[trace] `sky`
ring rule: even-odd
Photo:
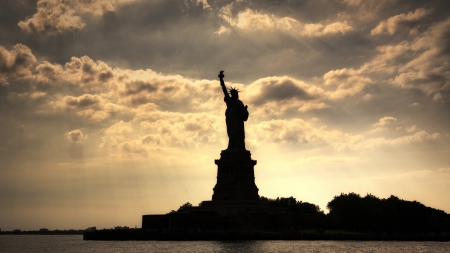
[[[45,0],[3,0],[0,5],[0,224],[1,230],[84,229],[88,227],[109,228],[116,226],[140,227],[142,215],[167,213],[187,202],[197,205],[204,200],[211,200],[217,171],[214,161],[227,146],[223,96],[217,74],[224,69],[226,86],[237,87],[250,115],[245,125],[247,147],[256,163],[255,174],[259,195],[270,198],[294,196],[297,200],[317,204],[327,213],[326,205],[337,194],[354,192],[364,196],[369,193],[381,198],[393,195],[450,213],[450,34],[449,2],[445,0],[415,1],[407,0]]]

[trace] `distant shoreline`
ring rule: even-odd
[[[0,235],[82,235],[87,232],[84,230],[76,230],[72,231],[63,230],[59,231],[19,231],[21,232],[13,231],[4,231],[0,232]]]

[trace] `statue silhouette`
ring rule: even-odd
[[[249,114],[247,110],[248,106],[243,104],[239,99],[238,90],[232,87],[229,89],[230,95],[228,92],[223,79],[224,77],[223,70],[221,70],[218,76],[220,79],[221,86],[224,94],[224,100],[227,106],[225,114],[226,118],[227,132],[229,139],[228,147],[226,151],[245,151],[245,140],[244,121],[247,121]]]

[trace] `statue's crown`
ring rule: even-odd
[[[231,87],[229,88],[228,89],[230,93],[234,92],[233,93],[235,92],[237,93],[240,91],[234,87]]]

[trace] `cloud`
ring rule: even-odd
[[[20,44],[16,44],[10,52],[4,47],[0,45],[0,83],[4,85],[9,84],[9,80],[12,79],[23,76],[31,75],[31,69],[36,62],[36,58],[28,47],[24,45]]]
[[[414,29],[420,24],[420,20],[432,12],[422,8],[418,8],[414,12],[410,12],[406,14],[401,14],[391,17],[388,19],[383,21],[375,28],[371,31],[371,35],[376,35],[380,34],[387,33],[391,35],[399,31],[403,31],[405,28],[409,29],[411,33],[418,32]]]
[[[378,51],[378,55],[375,56],[374,59],[364,64],[364,65],[359,69],[365,73],[378,72],[378,73],[382,72],[386,74],[386,78],[389,78],[389,76],[396,73],[401,65],[408,61],[412,56],[410,48],[410,43],[406,41],[403,41],[395,45],[385,45],[379,46],[375,49]]]
[[[391,117],[387,116],[387,117],[380,118],[380,120],[372,126],[379,127],[385,127],[397,121],[397,118],[393,117]]]
[[[336,22],[325,25],[321,24],[306,24],[303,29],[302,34],[310,36],[321,36],[329,34],[337,34],[339,33],[343,35],[353,30],[353,27],[349,25],[347,21],[341,22]]]
[[[304,101],[313,100],[320,98],[323,94],[323,90],[319,88],[291,78],[284,76],[282,77],[273,77],[263,78],[258,80],[254,82],[247,88],[247,92],[250,94],[252,103],[255,105],[260,105],[267,102],[272,101],[284,101],[293,99],[293,98]]]
[[[27,33],[42,34],[40,33],[59,34],[65,31],[72,31],[82,29],[86,24],[82,21],[81,14],[88,13],[95,15],[103,15],[108,12],[114,11],[116,6],[124,3],[136,1],[134,0],[97,0],[85,1],[69,0],[65,1],[61,0],[39,0],[37,3],[37,12],[31,17],[18,23],[18,26]]]
[[[51,63],[45,60],[36,67],[37,74],[36,79],[39,83],[48,85],[52,84],[61,86],[62,83],[77,86],[81,88],[85,92],[97,93],[111,89],[110,83],[114,78],[114,70],[105,63],[101,61],[94,62],[92,59],[86,56],[81,57],[71,57],[70,61],[63,66],[59,64]]]
[[[27,92],[19,93],[14,91],[10,91],[7,96],[7,99],[12,103],[16,105],[19,104],[30,106],[38,106],[41,102],[47,98],[47,94],[48,93],[39,91],[33,92]]]
[[[232,14],[233,3],[224,7],[220,10],[219,15],[226,23],[232,27],[246,30],[261,31],[279,31],[301,36],[320,36],[338,34],[338,33],[343,34],[353,30],[353,27],[349,25],[347,21],[341,21],[321,23],[317,23],[303,24],[293,18],[287,17],[283,17],[281,18],[274,15],[263,14],[248,8],[240,12],[234,17]],[[229,29],[223,26],[221,26],[215,33],[220,34],[229,33]]]
[[[108,12],[115,11],[116,9],[119,5],[129,3],[135,2],[138,0],[91,0],[87,1],[74,1],[70,2],[71,6],[79,12],[82,13],[91,13],[95,15],[103,15]],[[206,0],[205,0],[201,0],[199,1],[206,2]]]
[[[221,134],[225,132],[225,129],[223,123],[217,115],[212,115],[205,113],[191,113],[185,114],[161,112],[155,112],[159,114],[159,119],[150,121],[148,120],[141,121],[140,124],[149,134],[145,136],[142,140],[143,143],[156,143],[163,147],[197,148],[210,143],[219,143]]]
[[[353,96],[360,92],[364,89],[366,85],[374,83],[369,77],[364,76],[363,72],[359,70],[349,69],[345,68],[338,70],[333,70],[326,73],[323,77],[324,82],[326,86],[336,87],[336,90],[329,92],[330,99],[341,99],[349,96]]]
[[[61,106],[66,109],[73,111],[75,111],[77,115],[89,120],[99,122],[103,121],[109,117],[110,117],[110,113],[106,112],[104,106],[105,102],[98,95],[84,94],[78,97],[67,96],[62,99],[63,104]],[[58,102],[55,102],[56,105],[59,105]]]
[[[132,138],[133,128],[132,124],[129,122],[120,121],[110,126],[106,129],[104,130],[105,134],[105,135],[102,139],[102,143],[100,144],[100,148],[113,148],[118,146],[119,144],[124,142]]]
[[[213,8],[208,4],[208,0],[187,0],[190,1],[192,4],[197,5],[202,5],[203,9],[207,10],[211,10]]]
[[[411,143],[421,142],[429,140],[433,140],[437,139],[442,135],[438,133],[435,133],[431,134],[423,130],[418,132],[408,135],[393,139],[389,139],[381,138],[371,139],[365,144],[366,148],[373,146],[385,144],[396,146],[399,145],[403,145]]]
[[[373,20],[377,20],[381,15],[381,13],[388,13],[396,10],[397,9],[392,7],[398,4],[398,0],[342,0],[349,8],[347,8],[338,15],[344,18],[349,18],[355,20],[355,22],[364,24],[365,25],[369,22]]]
[[[78,109],[89,108],[97,108],[100,106],[101,100],[99,96],[95,95],[88,94],[84,94],[84,95],[77,97],[68,96],[64,98],[65,105],[70,108]]]
[[[413,125],[409,127],[405,127],[405,131],[409,133],[415,132],[416,130],[416,125]]]
[[[218,81],[190,79],[179,75],[165,75],[149,69],[132,70],[123,68],[113,68],[101,61],[95,61],[87,56],[73,57],[65,64],[61,65],[44,61],[36,66],[36,70],[29,73],[30,77],[38,81],[25,92],[10,93],[11,100],[24,101],[33,99],[45,101],[30,110],[46,111],[46,115],[63,115],[68,118],[75,116],[83,119],[78,129],[86,128],[99,133],[97,146],[106,151],[110,156],[118,159],[145,158],[163,152],[171,152],[196,149],[220,145],[226,131],[222,116],[224,108],[223,98]],[[315,79],[318,84],[312,84],[287,76],[277,76],[261,78],[247,85],[227,81],[228,86],[236,86],[243,91],[241,98],[250,105],[252,124],[247,128],[251,143],[258,146],[270,144],[279,145],[299,145],[304,148],[330,147],[338,152],[351,151],[361,152],[372,150],[382,145],[399,145],[436,139],[440,134],[430,134],[425,131],[415,132],[415,128],[406,128],[406,136],[399,132],[395,138],[374,138],[369,135],[373,132],[349,133],[341,130],[331,129],[325,125],[317,127],[313,121],[307,122],[298,118],[298,112],[304,113],[329,107],[327,103],[358,94],[369,84],[373,83],[362,69],[358,70],[345,68],[328,72],[320,79]],[[396,120],[392,117],[383,117],[373,126],[377,128],[387,127]],[[324,90],[320,85],[321,79],[328,90]],[[69,130],[65,136],[77,133]],[[45,89],[41,87],[40,83],[48,84]],[[282,114],[283,119],[272,120]],[[71,137],[72,143],[77,141]]]
[[[35,92],[29,96],[33,99],[38,99],[42,98],[46,96],[46,92],[42,92],[39,91]]]
[[[122,120],[103,130],[104,134],[101,138],[101,142],[99,145],[100,149],[108,151],[110,157],[117,159],[140,158],[144,158],[148,156],[149,148],[148,150],[144,144],[139,140],[139,135],[137,131],[135,126],[130,122],[125,122]]]
[[[142,119],[142,113],[137,113],[138,117],[129,122],[120,121],[111,126],[104,131],[100,148],[108,150],[113,156],[121,158],[136,155],[139,157],[145,157],[154,152],[181,152],[185,150],[201,149],[211,145],[216,145],[223,136],[226,131],[224,127],[217,124],[224,123],[218,119],[217,115],[211,115],[204,113],[190,113],[186,114],[160,111],[153,107],[153,113],[146,113],[146,119]],[[149,105],[143,105],[135,110],[144,111]]]
[[[389,116],[385,116],[385,117],[380,118],[378,122],[372,125],[375,128],[368,131],[367,133],[374,133],[385,132],[388,128],[390,126],[394,124],[397,120],[397,118]],[[401,129],[403,127],[397,127],[397,130]],[[411,132],[413,132],[412,130]]]
[[[450,45],[450,18],[443,21],[434,23],[427,29],[415,37],[400,41],[396,44],[382,45],[376,48],[379,53],[370,61],[364,64],[358,70],[350,69],[344,69],[337,71],[331,71],[324,75],[325,84],[334,83],[338,85],[336,92],[331,97],[339,98],[355,94],[360,91],[368,84],[373,82],[369,76],[378,75],[378,81],[389,83],[395,86],[407,89],[416,89],[425,93],[435,101],[449,101],[450,97]]]
[[[217,143],[221,140],[216,130],[225,132],[223,121],[219,120],[216,112],[223,104],[220,88],[216,80],[214,86],[210,80],[193,80],[178,76],[163,75],[150,70],[133,70],[117,68],[112,68],[102,61],[94,61],[87,56],[71,58],[70,62],[63,65],[55,64],[45,61],[38,65],[34,74],[38,81],[35,89],[43,89],[38,84],[43,83],[48,84],[47,89],[52,95],[48,96],[43,92],[34,95],[43,95],[47,101],[45,106],[38,109],[48,109],[47,113],[55,114],[68,112],[82,118],[88,124],[97,123],[88,128],[105,127],[100,147],[107,150],[111,156],[120,159],[127,159],[134,156],[142,158],[147,157],[156,148],[176,149],[197,148],[206,145]],[[29,95],[24,93],[16,95],[26,99]],[[227,84],[243,88],[242,84]]]
[[[256,114],[277,114],[292,109],[296,111],[306,111],[320,109],[327,107],[322,101],[326,96],[324,90],[316,86],[307,84],[301,81],[288,77],[285,76],[281,77],[269,77],[260,79],[250,84],[245,91],[250,103],[257,108]]]
[[[83,139],[85,139],[87,136],[84,135],[81,130],[77,129],[75,130],[73,130],[66,133],[65,136],[69,143],[74,143],[78,144],[82,143]]]
[[[39,108],[50,113],[56,113],[60,109],[75,113],[85,119],[101,122],[113,115],[122,116],[126,114],[130,116],[131,111],[125,108],[152,103],[157,103],[159,108],[167,110],[196,111],[208,111],[221,105],[221,91],[217,81],[203,80],[191,80],[178,75],[173,76],[160,74],[149,69],[145,70],[133,70],[118,68],[113,69],[102,61],[95,61],[86,56],[78,57],[71,57],[70,61],[63,65],[42,61],[33,72],[31,68],[36,60],[28,48],[21,45],[16,45],[14,50],[10,52],[3,50],[3,69],[6,70],[3,76],[4,80],[13,76],[21,74],[27,74],[27,79],[36,81],[28,82],[27,86],[22,86],[20,91],[15,91],[9,95],[11,100],[22,101],[32,98],[45,98],[45,103]],[[242,83],[234,85],[242,88]],[[27,53],[28,57],[22,56]]]
[[[63,71],[63,69],[61,65],[57,64],[52,64],[48,61],[44,61],[36,67],[36,71],[38,71],[37,78],[38,82],[43,83],[52,83],[56,81],[57,80],[62,78],[61,75]]]
[[[143,157],[147,157],[148,155],[148,150],[143,146],[141,142],[137,141],[127,141],[119,144],[120,155],[137,155]]]
[[[411,45],[411,49],[416,52],[418,56],[400,68],[398,74],[394,79],[393,83],[402,87],[409,88],[417,88],[432,96],[434,100],[439,100],[448,101],[450,93],[450,62],[449,58],[450,54],[449,46],[446,43],[450,42],[450,19],[443,23],[439,24],[431,29],[420,39]]]
[[[307,149],[312,150],[316,148],[323,148],[327,146],[339,151],[352,150],[359,150],[362,148],[355,145],[364,141],[364,136],[360,134],[353,135],[336,130],[329,130],[327,126],[316,127],[313,123],[297,118],[292,119],[282,120],[274,120],[262,121],[249,129],[256,138],[254,145],[258,146],[269,145],[274,145],[279,148],[285,148],[290,149],[295,147],[296,150],[301,149]]]
[[[149,93],[156,92],[158,88],[157,86],[147,82],[141,81],[134,81],[126,84],[125,89],[125,91],[121,94],[124,96],[134,95],[137,94],[145,92],[145,93]]]
[[[406,56],[400,60],[388,62],[386,53],[379,56],[386,60],[386,65],[396,70],[396,75],[392,80],[392,84],[405,88],[412,89],[418,89],[431,96],[433,100],[440,101],[448,101],[450,98],[450,48],[450,18],[445,21],[441,22],[435,24],[413,41],[409,43],[402,43],[402,46],[397,50],[396,55],[401,53],[397,51],[407,52]]]
[[[253,141],[255,146],[268,145],[274,145],[278,147],[314,150],[318,148],[330,147],[339,152],[345,152],[350,151],[363,152],[372,151],[381,146],[389,146],[396,147],[413,143],[420,143],[439,139],[442,134],[436,133],[431,134],[425,131],[421,131],[392,138],[380,137],[371,137],[374,131],[369,131],[353,134],[334,129],[330,129],[326,126],[321,126],[317,127],[314,122],[309,122],[297,118],[285,120],[276,120],[262,121],[255,125],[250,127],[251,134],[257,137]],[[376,127],[389,125],[396,118],[388,117],[383,117],[376,125]]]
[[[80,86],[83,90],[93,92],[98,92],[109,88],[107,85],[108,83],[114,76],[112,68],[105,63],[101,61],[94,62],[92,59],[87,56],[83,56],[79,58],[77,57],[71,57],[71,61],[65,64],[64,68],[66,76],[65,79],[72,84]]]
[[[30,18],[24,21],[20,21],[18,24],[20,28],[28,33],[32,33],[39,34],[43,32],[54,33],[61,33],[66,30],[75,30],[80,29],[85,26],[80,17],[74,14],[77,12],[68,5],[64,3],[60,0],[39,0],[37,4],[37,12]]]
[[[223,26],[219,26],[221,27],[213,33],[219,35],[224,34],[229,34],[231,33],[231,29],[227,27],[222,25]]]
[[[254,135],[255,134],[260,145],[261,142],[268,143],[272,143],[281,146],[285,144],[296,145],[310,145],[320,143],[324,141],[323,137],[316,134],[316,129],[310,124],[300,119],[293,119],[291,120],[276,120],[264,121],[250,128]]]
[[[217,105],[220,92],[220,87],[217,83],[213,86],[213,81],[207,80],[191,80],[178,75],[167,75],[159,74],[149,69],[133,71],[116,69],[114,72],[118,77],[112,81],[119,95],[118,99],[118,103],[126,105],[138,106],[143,104],[152,103],[156,103],[164,109],[190,111],[195,110],[209,110],[208,107]],[[240,83],[238,86],[242,86]]]

